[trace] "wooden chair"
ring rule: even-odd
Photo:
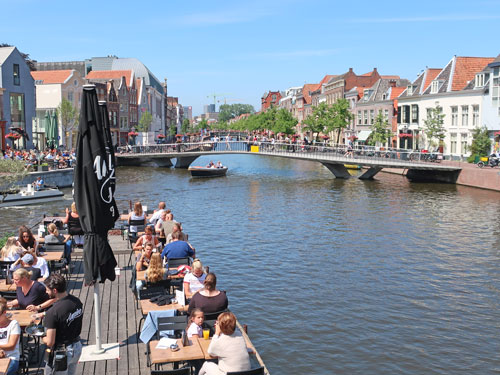
[[[129,257],[128,266],[132,265],[131,264],[131,261],[134,254],[133,246],[138,239],[140,237],[136,234],[139,232],[143,232],[146,226],[146,224],[144,224],[144,220],[130,220],[127,227],[128,233],[128,242],[131,248],[130,256]],[[137,232],[130,232],[130,227],[132,226],[137,228]]]
[[[65,243],[47,243],[44,245],[46,253],[47,252],[52,252],[63,251],[64,253],[65,247]]]
[[[226,375],[263,375],[265,374],[264,369],[264,367],[260,367],[255,369],[243,371],[229,372],[227,372]]]
[[[209,313],[205,313],[205,321],[212,321],[210,320],[216,321],[219,315],[223,313],[223,312],[227,312],[231,311],[229,309],[225,309],[220,311]]]
[[[189,257],[184,257],[182,258],[168,258],[167,260],[168,268],[176,268],[181,265],[191,265],[191,258]]]
[[[2,279],[6,279],[11,266],[14,262],[15,261],[0,261],[0,278]]]

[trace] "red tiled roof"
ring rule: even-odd
[[[391,90],[390,100],[392,100],[396,98],[405,90],[406,90],[406,87],[392,87]]]
[[[400,76],[396,75],[381,75],[381,78],[384,79],[392,79],[396,80],[400,79]]]
[[[455,68],[453,76],[452,91],[456,91],[464,89],[469,82],[474,78],[476,73],[480,72],[485,67],[495,59],[492,57],[485,58],[483,57],[456,57]]]
[[[32,71],[31,74],[35,81],[42,81],[43,84],[61,84],[65,82],[69,78],[73,72],[73,70],[53,70],[51,71]]]
[[[127,88],[131,86],[131,81],[133,73],[133,71],[131,70],[105,70],[103,71],[91,71],[87,74],[86,78],[89,79],[101,79],[99,80],[108,79],[120,79],[124,76],[125,76]]]
[[[426,79],[422,92],[426,90],[431,83],[441,71],[443,69],[428,68],[427,71]]]
[[[305,84],[303,87],[302,92],[302,96],[303,94],[305,104],[310,104],[311,102],[311,97],[309,92],[313,92],[314,91],[318,88],[318,84]]]

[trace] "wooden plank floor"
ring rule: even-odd
[[[115,281],[99,285],[101,304],[101,339],[102,343],[120,342],[120,359],[113,360],[79,363],[77,371],[77,375],[90,374],[104,374],[109,375],[122,374],[150,374],[150,370],[146,364],[146,346],[138,339],[137,332],[139,322],[142,316],[140,310],[136,308],[136,302],[129,285],[132,273],[127,264],[129,257],[129,252],[126,248],[126,243],[122,241],[120,236],[110,236],[110,243],[121,270]],[[70,276],[68,287],[69,292],[80,299],[84,306],[83,326],[81,336],[83,345],[95,344],[94,298],[93,287],[87,287],[83,285],[83,260],[81,250],[75,252],[73,256],[74,269]],[[44,362],[42,358],[39,364],[30,364],[30,374],[43,374]]]

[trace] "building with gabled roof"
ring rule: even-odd
[[[81,106],[81,97],[85,81],[77,70],[54,70],[52,71],[32,71],[31,74],[35,81],[36,91],[36,114],[33,124],[33,143],[40,149],[44,149],[47,145],[46,137],[47,119],[47,114],[51,115],[55,112],[65,98],[79,113]],[[69,124],[63,123],[61,116],[59,113],[58,124],[58,133],[60,138],[57,145],[62,145],[68,148],[72,148],[76,143],[78,119]]]
[[[477,73],[473,81],[474,85],[474,89],[483,91],[484,93],[481,105],[481,125],[486,127],[488,129],[493,148],[496,152],[500,150],[500,53],[492,62],[487,65],[484,69]]]
[[[16,47],[0,47],[0,88],[3,92],[3,113],[0,119],[0,133],[2,149],[5,149],[6,145],[5,135],[13,128],[17,128],[22,129],[23,134],[27,135],[13,142],[16,147],[25,148],[32,148],[32,123],[35,116],[35,85],[33,77],[31,76],[29,67],[21,54]]]
[[[486,91],[486,87],[476,87],[475,82],[476,75],[485,69],[488,65],[494,61],[494,57],[467,57],[453,56],[449,62],[441,70],[427,68],[401,94],[398,98],[398,131],[399,147],[409,149],[439,148],[444,153],[455,159],[467,156],[472,139],[472,131],[483,124],[481,117],[483,98]],[[444,127],[446,131],[446,135],[442,144],[437,144],[437,140],[428,139],[425,132],[425,123],[431,108],[441,107],[444,115]]]
[[[269,91],[265,93],[264,93],[262,97],[261,98],[261,111],[265,111],[271,107],[272,106],[277,107],[279,104],[280,99],[284,96],[282,92],[280,91]]]

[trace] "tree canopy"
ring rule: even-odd
[[[327,131],[337,130],[337,144],[339,143],[342,130],[348,127],[348,126],[354,117],[350,110],[350,106],[348,100],[342,98],[335,102],[332,106],[333,119],[330,126],[330,123],[327,124]]]
[[[428,142],[428,148],[430,149],[433,144],[432,140],[437,139],[438,143],[442,141],[445,137],[444,119],[445,115],[442,112],[442,108],[437,102],[434,108],[427,108],[427,118],[424,122],[425,132]]]
[[[183,119],[181,130],[182,133],[186,133],[190,132],[190,129],[191,127],[189,119],[185,118],[187,119]]]
[[[224,123],[243,114],[252,114],[256,112],[253,106],[249,104],[243,104],[237,103],[239,104],[224,104],[220,106],[219,111],[219,117],[218,121]]]
[[[152,125],[153,118],[150,112],[146,110],[142,115],[138,123],[137,127],[137,131],[144,132],[150,131],[149,130],[151,123]]]
[[[393,135],[391,130],[389,129],[389,125],[388,121],[384,116],[380,110],[371,128],[371,133],[369,139],[369,144],[373,145],[382,144],[386,144],[389,138]]]
[[[485,127],[478,127],[473,130],[472,135],[473,137],[470,149],[472,155],[487,156],[489,155],[491,148],[491,139],[489,138],[488,129]]]
[[[68,140],[67,136],[71,138],[73,129],[74,129],[76,124],[79,117],[79,114],[77,110],[68,99],[63,98],[60,104],[57,108],[57,113],[61,120],[61,125],[63,132],[64,145],[68,146]]]
[[[262,131],[266,130],[271,131],[277,134],[278,133],[293,134],[295,131],[295,127],[297,124],[297,120],[284,108],[278,110],[274,107],[272,107],[266,111],[251,115],[248,117],[233,123],[229,123],[223,127],[230,129],[250,132],[255,131]]]

